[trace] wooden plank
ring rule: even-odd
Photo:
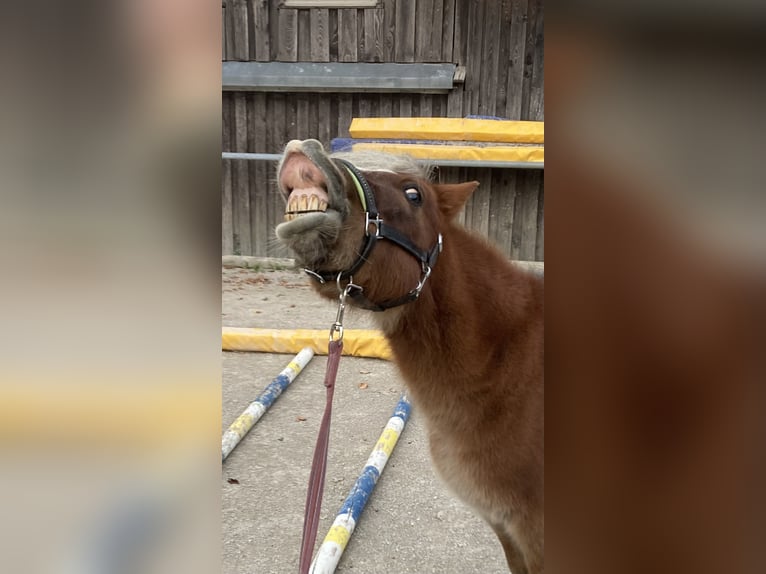
[[[443,117],[446,112],[446,95],[431,95],[431,117],[436,117],[440,118]]]
[[[227,60],[226,55],[226,25],[227,21],[226,14],[226,9],[225,4],[222,7],[222,16],[221,20],[222,32],[221,31],[222,47],[221,56],[223,61]]]
[[[269,209],[268,218],[269,240],[267,246],[267,255],[271,257],[282,257],[287,256],[287,250],[278,242],[274,240],[274,230],[277,224],[283,220],[284,210],[284,204],[281,198],[276,182],[276,165],[267,164],[269,168],[268,173],[268,200]],[[275,93],[267,96],[271,105],[267,107],[268,121],[272,127],[270,135],[270,149],[274,152],[281,152],[288,140],[286,123],[287,119],[287,111],[286,95]]]
[[[521,260],[534,260],[536,248],[537,232],[539,189],[540,185],[541,171],[535,170],[527,174],[528,186],[525,190],[525,199],[520,217],[522,221],[522,233],[520,253]]]
[[[442,40],[441,49],[441,61],[446,62],[450,62],[454,61],[453,48],[454,43],[455,17],[455,0],[443,0],[443,8],[442,31],[441,36]]]
[[[540,182],[540,186],[538,196],[538,208],[537,229],[535,251],[535,260],[540,261],[544,261],[544,174],[542,174]]]
[[[512,250],[512,235],[516,189],[516,178],[518,171],[510,169],[493,169],[492,174],[492,194],[490,200],[490,216],[489,237],[493,242],[506,256],[510,257]]]
[[[420,103],[418,117],[432,117],[432,96],[424,94],[420,96]]]
[[[221,201],[222,223],[222,254],[226,255],[233,254],[234,250],[233,229],[233,208],[232,185],[232,160],[223,160],[222,165],[222,194]],[[225,151],[231,151],[231,118],[232,94],[224,94],[222,101],[222,149]]]
[[[402,95],[399,99],[399,116],[404,117],[412,117],[412,98],[408,95]]]
[[[269,25],[268,29],[269,35],[269,56],[268,61],[274,61],[278,60],[278,55],[280,47],[280,39],[279,34],[280,30],[279,21],[279,15],[281,11],[278,2],[270,1],[267,0],[269,15]]]
[[[428,52],[431,42],[431,36],[433,31],[432,22],[432,16],[434,8],[434,0],[419,0],[411,3],[416,6],[415,43],[415,60],[419,62],[424,62],[428,61]]]
[[[297,45],[298,19],[297,10],[284,8],[279,10],[278,21],[278,32],[279,42],[277,56],[277,61],[289,62],[293,62],[297,61]]]
[[[246,161],[238,160],[233,163],[232,182],[232,191],[234,211],[234,254],[251,255],[250,203],[249,190],[250,185],[248,167]],[[233,94],[233,125],[234,147],[235,151],[247,151],[247,115],[246,94]]]
[[[507,35],[507,30],[509,30],[511,25],[511,16],[512,0],[501,0],[500,5],[500,23],[499,38],[497,43],[498,57],[498,64],[496,68],[495,89],[495,110],[494,115],[498,116],[505,117],[507,100],[507,82],[509,70],[510,48],[510,41]]]
[[[295,133],[294,137],[301,140],[315,137],[310,131],[310,117],[309,112],[310,108],[309,97],[307,94],[296,94],[296,101]]]
[[[529,111],[530,97],[534,67],[536,40],[537,33],[536,28],[536,23],[540,5],[540,0],[529,0],[528,17],[528,23],[526,31],[524,63],[524,71],[522,83],[522,96],[521,119],[525,120],[530,118]]]
[[[253,39],[254,47],[255,60],[263,62],[270,60],[270,36],[269,30],[270,14],[268,0],[254,0],[253,6],[254,22],[254,35]]]
[[[300,94],[288,94],[286,98],[284,143],[286,143],[294,139],[299,139],[298,134],[298,123],[297,119],[298,107],[298,98]]]
[[[325,0],[320,2],[329,8],[360,8],[373,7],[377,4],[378,0],[337,0],[329,1]],[[298,8],[314,8],[320,3],[317,0],[283,0],[284,5],[286,6]]]
[[[432,62],[440,62],[444,61],[442,54],[442,36],[444,25],[444,0],[433,0],[430,27],[430,36],[428,46],[425,54],[427,58],[423,61]]]
[[[310,60],[316,62],[330,62],[330,41],[329,18],[329,11],[326,9],[309,10],[310,16],[310,39],[311,43]]]
[[[318,139],[319,129],[318,103],[320,96],[316,95],[307,96],[308,106],[308,124],[305,130],[305,132],[309,138]]]
[[[381,94],[379,97],[379,117],[393,117],[393,106],[392,108],[393,100],[393,96],[390,94]]]
[[[544,12],[543,14],[544,7],[542,2],[539,7],[535,24],[535,41],[529,99],[529,103],[528,116],[530,119],[544,121]]]
[[[357,10],[345,9],[343,10],[338,10],[338,62],[358,62],[357,28]]]
[[[272,231],[269,225],[269,195],[268,191],[269,181],[269,167],[266,162],[256,161],[248,163],[254,164],[254,177],[251,181],[251,201],[252,211],[251,216],[254,230],[253,239],[254,245],[253,254],[260,256],[267,256],[267,247]],[[252,95],[252,120],[250,124],[253,140],[253,150],[257,153],[274,152],[267,147],[267,139],[268,119],[266,105],[266,94],[258,93]]]
[[[479,95],[484,92],[481,82],[481,73],[483,66],[483,57],[482,48],[483,44],[480,40],[483,36],[485,2],[470,3],[468,15],[468,28],[470,36],[475,41],[469,41],[467,47],[466,79],[465,84],[465,93],[467,97],[464,101],[463,111],[467,114],[479,114]]]
[[[396,0],[383,0],[383,44],[382,61],[391,62],[395,61],[395,52],[396,36],[395,32],[396,14]]]
[[[411,62],[415,61],[415,34],[416,12],[416,2],[412,1],[404,1],[400,0],[396,5],[395,26],[396,39],[395,42],[395,61],[400,62]]]
[[[331,101],[332,97],[328,95],[323,94],[316,96],[317,102],[318,125],[317,138],[326,148],[329,147],[332,138],[336,136],[337,132],[337,124],[334,125],[333,118],[337,118],[337,113],[333,116]]]
[[[468,28],[469,0],[455,0],[454,34],[453,47],[452,62],[463,66],[467,65],[467,44]]]
[[[475,198],[475,192],[466,202],[463,210],[460,216],[460,223],[468,229],[473,229],[472,225],[473,215],[473,209]],[[473,168],[461,168],[461,181],[464,182],[477,180],[476,175],[476,170]]]
[[[384,11],[380,9],[368,9],[364,11],[364,40],[363,45],[362,60],[366,62],[385,62],[384,53],[385,48]]]
[[[338,10],[329,10],[329,44],[330,62],[338,62],[339,55],[338,38]]]
[[[338,128],[337,137],[349,137],[349,129],[353,115],[353,99],[351,95],[347,94],[340,94],[338,97]]]
[[[524,72],[524,62],[526,41],[527,9],[528,0],[511,0],[511,19],[509,31],[509,57],[508,72],[506,84],[506,106],[505,115],[506,119],[519,120],[522,116],[523,86]]]
[[[475,231],[486,237],[489,235],[490,203],[492,190],[491,171],[488,167],[475,170],[475,179],[481,183],[472,196],[473,202],[470,224],[470,228]]]
[[[463,117],[464,85],[459,86],[454,88],[448,93],[446,107],[446,117],[459,118]]]
[[[494,116],[496,111],[497,91],[497,70],[499,66],[499,45],[501,33],[501,5],[499,1],[485,2],[483,34],[481,43],[482,47],[481,70],[480,78],[481,94],[478,109],[480,115]]]
[[[234,60],[245,61],[249,59],[248,16],[247,4],[245,0],[228,0],[226,14],[227,17],[226,50],[225,60]]]
[[[354,117],[377,117],[373,112],[373,107],[371,97],[364,94],[360,94],[358,98],[358,103],[359,109],[358,114],[355,114]]]
[[[299,10],[297,18],[297,60],[301,62],[311,61],[311,38],[310,15],[310,11],[304,10]]]

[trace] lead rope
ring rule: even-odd
[[[343,346],[343,316],[345,308],[347,295],[353,290],[361,288],[353,284],[353,279],[344,289],[340,290],[340,273],[337,280],[340,292],[339,299],[339,304],[336,320],[331,327],[328,348],[328,357],[324,385],[326,389],[326,404],[315,447],[309,480],[303,528],[299,566],[299,574],[308,574],[315,544],[320,514],[325,479],[330,426],[335,382]]]

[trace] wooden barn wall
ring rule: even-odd
[[[316,138],[328,146],[332,137],[347,137],[352,117],[420,116],[451,117],[482,115],[525,120],[544,120],[543,0],[382,0],[377,9],[283,9],[278,0],[225,0],[223,8],[222,59],[246,61],[436,62],[456,63],[466,68],[465,83],[454,88],[449,94],[299,93],[223,92],[223,151],[279,153],[289,139]],[[544,176],[541,170],[442,168],[436,172],[440,181],[480,180],[481,184],[461,215],[465,225],[486,235],[513,259],[543,260],[543,230]],[[275,166],[266,162],[224,160],[222,181],[223,253],[281,257],[290,256],[274,239],[274,226],[282,220],[283,204],[275,185]]]

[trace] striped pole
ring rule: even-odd
[[[230,453],[280,395],[292,382],[314,356],[314,351],[308,347],[301,350],[294,358],[232,424],[224,434],[222,438],[222,463]]]
[[[338,513],[313,562],[310,570],[310,574],[330,574],[334,572],[364,508],[387,462],[410,415],[411,405],[404,392],[397,403],[393,413],[368,459],[365,466]]]

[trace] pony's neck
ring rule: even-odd
[[[477,390],[491,366],[492,358],[498,347],[510,345],[525,316],[533,280],[520,270],[512,266],[501,253],[457,226],[452,226],[444,233],[444,249],[420,298],[415,302],[376,315],[377,322],[386,335],[398,365],[413,392],[431,404],[455,401]]]

